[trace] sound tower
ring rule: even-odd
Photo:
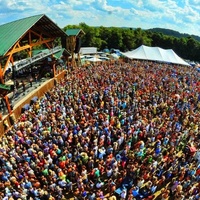
[[[65,48],[67,48],[66,45],[67,40],[66,42],[66,37],[62,37],[61,40],[62,49],[63,48],[67,49]]]
[[[76,38],[76,42],[75,51],[73,52],[78,53],[79,53],[81,46],[81,38],[79,37]]]

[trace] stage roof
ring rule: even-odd
[[[43,37],[55,37],[55,38],[64,36],[65,37],[67,36],[65,32],[60,28],[50,19],[45,15],[43,14],[39,14],[41,15],[37,15],[21,19],[11,22],[1,25],[0,26],[0,57],[5,55],[12,47],[16,42],[22,38],[24,39],[22,40],[28,40],[28,38],[23,38],[27,31],[31,29],[33,31],[37,33],[43,33]]]

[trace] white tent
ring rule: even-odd
[[[115,59],[119,59],[120,56],[115,53],[113,53],[109,55],[111,56],[111,57]]]
[[[90,54],[96,54],[97,52],[97,47],[81,47],[79,52],[81,55]]]
[[[159,47],[150,47],[143,45],[134,50],[123,53],[122,54],[126,57],[127,57],[131,59],[138,59],[143,60],[156,61],[170,63],[176,64],[185,65],[189,66],[190,65],[181,58],[171,49],[163,49]]]
[[[84,59],[87,61],[94,62],[98,62],[102,61],[102,60],[96,57],[91,57],[93,58]]]

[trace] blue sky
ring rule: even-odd
[[[129,27],[146,29],[151,28],[166,28],[181,32],[200,36],[200,0],[31,0],[0,0],[0,24],[4,24],[8,22],[38,14],[45,14],[61,28],[70,24],[78,24],[83,22],[90,26],[103,26],[107,27],[111,26],[122,27]]]

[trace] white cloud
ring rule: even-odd
[[[45,14],[49,17],[61,27],[63,27],[69,24],[77,24],[84,21],[87,25],[119,26],[140,27],[145,29],[148,28],[159,27],[172,28],[180,32],[185,31],[191,33],[200,35],[200,31],[198,27],[200,26],[200,0],[140,0],[136,1],[132,0],[60,0],[36,0],[32,1],[28,0],[0,0],[0,22],[3,23],[37,14]]]
[[[191,6],[193,4],[199,5],[200,4],[200,0],[191,0],[187,3],[189,4],[190,2]],[[187,1],[188,1],[189,0],[187,0]]]
[[[137,5],[138,7],[142,7],[144,5],[142,0],[138,0]]]

